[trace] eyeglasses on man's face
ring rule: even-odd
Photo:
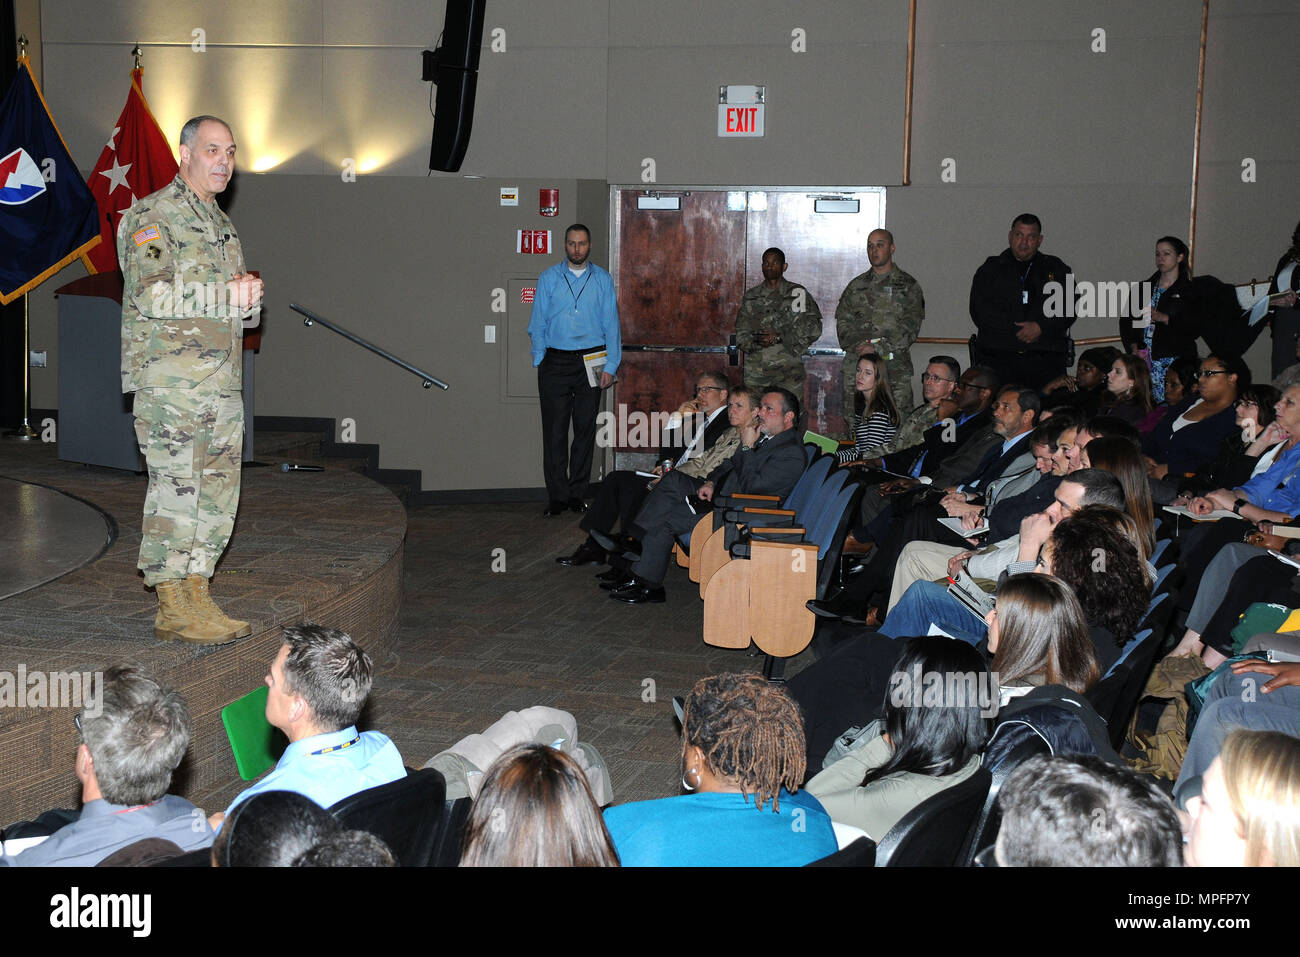
[[[953,382],[958,381],[953,379],[934,375],[927,372],[922,374],[921,379],[925,382]]]

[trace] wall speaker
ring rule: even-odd
[[[455,173],[459,170],[467,149],[471,133],[486,0],[448,0],[442,37],[432,56],[426,56],[425,78],[429,79],[430,67],[437,87],[429,169]]]

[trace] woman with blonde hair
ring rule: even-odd
[[[1300,866],[1300,739],[1275,731],[1253,731],[1241,729],[1231,733],[1224,741],[1223,749],[1204,776],[1201,797],[1188,798],[1187,805],[1192,821],[1186,861],[1192,866]]]

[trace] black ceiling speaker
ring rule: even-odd
[[[429,165],[431,170],[454,172],[459,171],[467,149],[471,133],[486,0],[448,0],[442,37],[434,52],[425,51],[424,79],[433,81],[437,87],[435,111]]]

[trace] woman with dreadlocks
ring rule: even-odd
[[[621,805],[606,810],[605,821],[624,866],[800,866],[835,852],[837,845],[830,819],[816,798],[798,790],[805,773],[805,740],[799,708],[784,690],[756,675],[723,673],[700,680],[684,701],[682,785],[687,795]]]

